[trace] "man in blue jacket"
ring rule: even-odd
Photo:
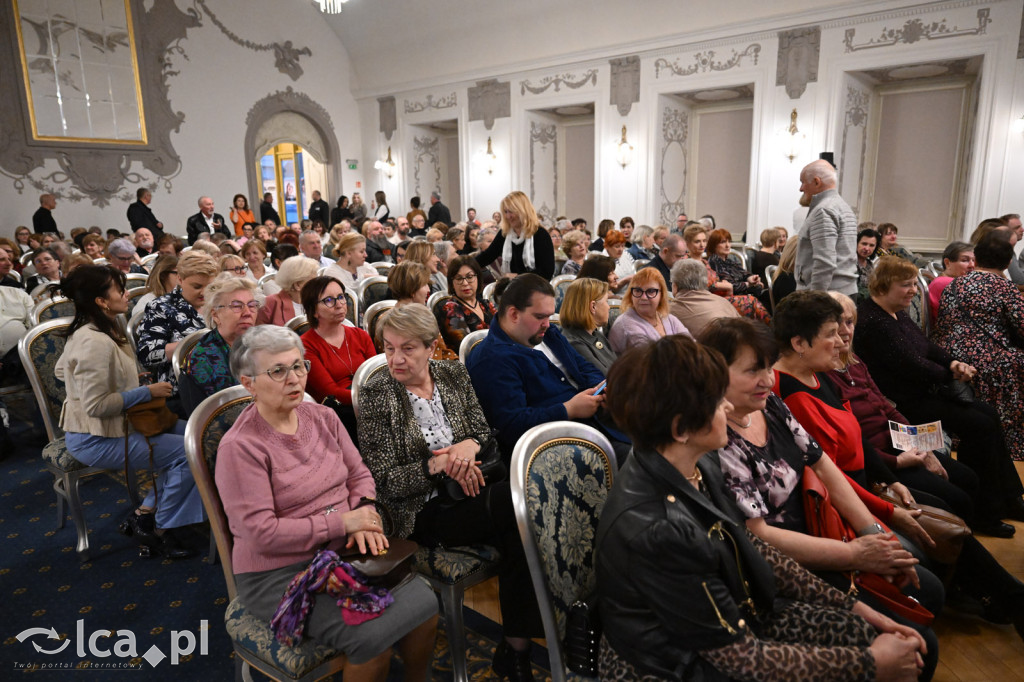
[[[576,352],[556,327],[550,325],[549,318],[555,311],[555,293],[549,282],[536,274],[524,274],[515,278],[502,294],[497,314],[492,321],[489,333],[467,360],[467,367],[486,418],[491,426],[498,429],[498,443],[507,458],[522,434],[537,424],[569,419],[583,421],[602,430],[615,441],[625,437],[605,427],[594,417],[604,400],[603,395],[593,395],[604,378],[600,371]]]

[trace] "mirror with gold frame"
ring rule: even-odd
[[[37,140],[127,144],[147,144],[146,130],[130,0],[12,0],[33,137]]]

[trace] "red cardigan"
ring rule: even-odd
[[[285,326],[287,322],[296,316],[292,300],[286,291],[283,291],[267,297],[263,306],[257,315],[257,324],[271,324],[279,326]]]
[[[369,334],[359,328],[346,326],[344,342],[341,347],[334,347],[321,337],[315,329],[311,329],[301,336],[305,351],[306,359],[312,362],[306,389],[318,402],[331,395],[347,406],[352,404],[351,390],[353,375],[362,363],[377,354]]]

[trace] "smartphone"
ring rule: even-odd
[[[607,384],[607,380],[606,380],[599,385],[597,389],[593,395],[596,396],[601,394],[604,390]]]

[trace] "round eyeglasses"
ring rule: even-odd
[[[345,296],[329,296],[321,299],[317,302],[329,308],[333,308],[339,305],[347,305],[347,300]]]
[[[261,306],[259,302],[253,301],[247,303],[243,303],[239,301],[234,301],[230,303],[218,306],[214,309],[228,308],[233,312],[237,314],[242,314],[247,309],[254,314],[258,313]]]
[[[297,378],[301,378],[307,375],[312,363],[308,360],[299,360],[289,366],[282,365],[278,365],[262,372],[271,378],[274,382],[284,382],[289,374],[293,372]]]
[[[457,276],[453,278],[454,282],[459,283],[467,283],[471,282],[476,281],[477,277],[475,273],[471,273],[463,277]]]
[[[235,266],[228,269],[238,275],[244,275],[246,271],[246,266]]]
[[[660,288],[652,288],[642,289],[638,287],[633,287],[630,291],[633,298],[637,298],[638,299],[645,296],[649,299],[653,299],[658,296],[661,292]]]

